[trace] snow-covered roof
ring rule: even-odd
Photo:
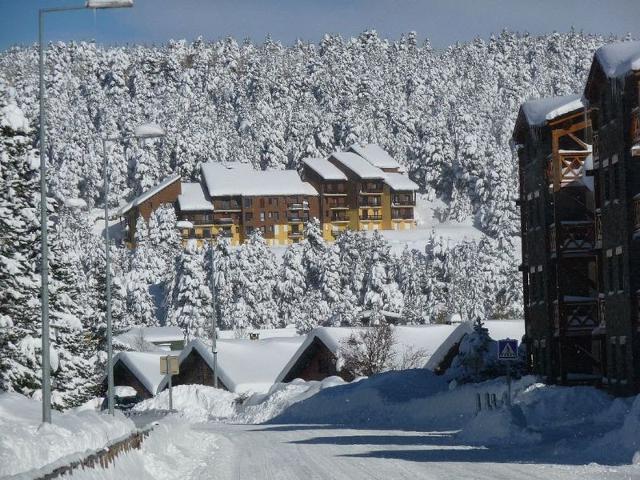
[[[209,195],[213,197],[222,196],[241,196],[296,195],[318,196],[318,192],[307,182],[302,182],[296,170],[268,170],[264,171],[256,170],[235,164],[226,164],[209,162],[202,165],[201,170]]]
[[[227,330],[218,330],[218,339],[229,339],[248,338],[249,333],[258,334],[260,340],[261,339],[280,337],[296,337],[300,336],[295,326],[290,326],[282,328],[261,329],[253,328],[246,329],[241,332],[233,329]]]
[[[375,166],[382,169],[395,169],[400,168],[400,164],[387,152],[378,145],[376,144],[354,144],[348,149],[351,151],[359,155],[364,158],[370,163]]]
[[[219,339],[217,343],[218,354],[217,358],[218,378],[229,390],[241,393],[250,391],[261,393],[267,392],[275,382],[277,376],[287,362],[304,341],[305,337],[297,336],[295,337],[274,337],[261,340],[233,339]],[[213,368],[213,357],[211,351],[211,346],[199,339],[191,341],[180,354],[180,364],[195,349],[211,368]]]
[[[520,341],[525,334],[525,327],[524,320],[489,320],[484,322],[484,327],[488,329],[489,335],[493,340],[497,340],[509,338],[512,339],[516,339]]]
[[[422,350],[425,355],[423,368],[434,370],[439,365],[453,346],[460,341],[465,334],[469,333],[473,330],[468,322],[452,325],[444,324],[439,324],[416,326],[397,326],[393,327],[395,342],[393,349],[396,356],[400,357],[411,350]],[[304,353],[317,338],[319,340],[338,358],[342,342],[366,328],[332,327],[320,327],[310,331],[305,340],[279,374],[276,381],[282,382]]]
[[[380,168],[376,167],[359,155],[351,152],[335,152],[330,155],[333,158],[345,167],[362,179],[385,179],[385,174]]]
[[[636,71],[640,70],[640,41],[628,41],[624,42],[618,42],[606,45],[598,49],[595,54],[595,57],[601,66],[605,75],[611,78],[624,77],[629,71]]]
[[[181,193],[178,197],[178,203],[181,211],[213,211],[213,205],[211,199],[207,196],[201,183],[182,183],[181,188]]]
[[[177,352],[163,352],[120,352],[114,358],[114,365],[120,360],[136,377],[152,395],[156,395],[162,382],[166,375],[160,373],[160,357],[166,355],[172,354],[177,355]]]
[[[114,342],[126,345],[133,349],[137,348],[141,338],[147,343],[166,343],[182,341],[185,339],[184,333],[180,328],[172,326],[164,327],[135,327],[121,334],[114,337]]]
[[[144,192],[140,195],[129,202],[120,207],[117,213],[118,216],[122,216],[134,207],[138,206],[142,203],[163,190],[171,185],[177,181],[179,181],[181,177],[180,175],[174,175],[169,177],[164,180],[159,184]]]
[[[529,100],[522,104],[522,110],[530,126],[542,126],[547,122],[571,112],[585,108],[585,101],[581,95],[568,95],[564,96],[551,97]]]
[[[415,191],[419,190],[419,186],[414,182],[406,175],[401,173],[389,172],[385,172],[385,183],[392,189],[398,191]]]
[[[314,171],[324,180],[341,180],[346,181],[347,179],[346,175],[337,167],[326,159],[322,158],[308,158],[303,160],[303,163]]]

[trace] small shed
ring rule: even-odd
[[[150,398],[156,395],[160,390],[160,385],[165,376],[160,373],[160,357],[171,353],[176,354],[178,352],[120,352],[114,358],[114,386],[122,386],[131,387],[135,390],[138,397],[142,399]],[[107,390],[107,376],[105,375],[102,382],[102,390],[105,394]]]

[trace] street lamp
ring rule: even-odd
[[[107,143],[123,141],[131,138],[144,139],[160,138],[165,136],[165,130],[157,124],[146,123],[136,127],[133,135],[110,137],[102,138],[103,154],[103,176],[104,208],[105,230],[105,266],[106,270],[105,277],[106,286],[105,290],[106,300],[107,359],[107,366],[108,388],[107,392],[108,402],[108,413],[114,415],[114,385],[113,362],[112,333],[111,296],[111,282],[109,238],[109,216],[108,209],[109,187],[109,177]]]
[[[45,155],[46,121],[44,71],[44,47],[43,43],[44,31],[44,18],[47,13],[92,9],[120,8],[133,6],[133,0],[88,0],[84,6],[75,6],[46,8],[38,10],[39,76],[39,134],[41,202],[40,206],[41,226],[41,305],[42,327],[42,421],[51,424],[51,394],[49,344],[49,302],[48,279],[47,210],[46,161]]]

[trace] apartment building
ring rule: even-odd
[[[604,46],[596,52],[583,95],[534,100],[521,105],[513,136],[518,151],[520,190],[518,202],[521,212],[522,266],[525,307],[526,338],[531,369],[551,381],[566,384],[595,384],[622,395],[640,391],[640,157],[640,42],[624,42]]]

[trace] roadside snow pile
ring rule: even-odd
[[[429,429],[442,428],[450,430],[461,428],[476,415],[476,392],[491,392],[501,397],[506,389],[504,379],[493,380],[479,384],[469,384],[450,390],[445,378],[425,369],[410,370],[387,372],[356,382],[321,391],[306,400],[293,404],[280,415],[272,420],[273,423],[335,424],[353,426],[400,428],[422,428]],[[514,390],[523,390],[535,381],[533,377],[524,377],[514,383]]]
[[[218,460],[216,452],[218,436],[200,428],[175,416],[168,416],[161,421],[142,444],[140,449],[134,449],[119,455],[115,462],[107,468],[80,469],[75,471],[71,477],[76,480],[120,480],[124,479],[147,480],[163,480],[212,478],[211,472],[220,466],[214,464]]]
[[[249,423],[254,424],[266,422],[280,414],[291,405],[309,398],[321,391],[328,388],[340,385],[344,385],[345,381],[339,377],[332,376],[320,381],[305,381],[300,379],[296,379],[289,383],[277,383],[265,394],[255,394],[248,398],[242,405],[238,415],[234,418],[234,422],[239,423]]]
[[[42,467],[66,456],[100,448],[111,441],[127,435],[136,428],[133,423],[119,412],[113,417],[90,410],[73,410],[63,413],[52,411],[52,424],[41,424],[41,403],[14,392],[0,392],[0,476],[17,474]]]
[[[622,421],[622,425],[611,430],[602,437],[596,441],[593,447],[593,451],[602,451],[604,450],[615,451],[631,460],[635,464],[640,464],[640,395],[637,395],[627,412],[624,416]]]
[[[173,388],[173,409],[191,422],[202,422],[214,419],[227,419],[235,414],[235,403],[238,398],[236,394],[209,386],[199,385],[180,385]],[[169,390],[164,390],[155,397],[141,402],[134,407],[132,411],[141,412],[152,410],[169,410]]]
[[[527,428],[527,421],[523,412],[519,405],[515,405],[510,408],[507,407],[493,410],[486,410],[482,411],[466,425],[457,437],[459,439],[470,444],[490,446],[495,445],[502,445],[521,446],[535,444],[541,441],[541,435]]]

